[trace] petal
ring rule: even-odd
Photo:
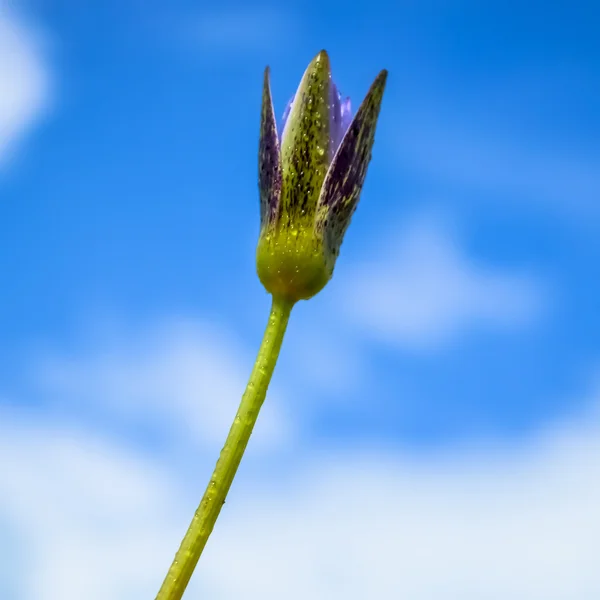
[[[283,113],[280,128],[280,139],[282,134],[285,127],[285,125],[289,116],[294,97],[292,97],[288,102]]]
[[[384,69],[376,78],[346,133],[335,156],[324,181],[318,204],[317,212],[316,229],[322,233],[329,250],[337,256],[346,230],[358,202],[365,178],[373,144],[377,121],[384,91],[387,73]]]
[[[336,85],[332,82],[330,89],[330,107],[329,111],[330,119],[330,132],[329,157],[331,162],[341,141],[343,135],[342,130],[341,97]]]
[[[294,98],[282,136],[281,147],[282,180],[281,214],[284,223],[293,223],[299,218],[308,218],[314,214],[318,198],[329,163],[328,147],[329,143],[329,104],[330,70],[329,59],[325,51],[321,51],[313,60],[305,72]]]
[[[269,68],[267,67],[264,74],[264,82],[262,100],[259,149],[259,184],[261,229],[275,220],[281,192],[281,168],[279,142],[269,80]]]
[[[348,96],[341,104],[341,115],[342,137],[346,133],[352,120],[351,107],[351,101]]]

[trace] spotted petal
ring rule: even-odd
[[[384,91],[387,74],[385,70],[378,75],[348,128],[335,155],[325,178],[318,203],[316,225],[330,251],[337,257],[345,233],[358,202],[365,178],[373,144],[377,121]]]
[[[269,68],[267,67],[264,74],[260,130],[259,153],[259,181],[261,229],[276,219],[278,206],[281,194],[281,186],[282,180],[279,141],[269,81]]]
[[[299,223],[299,220],[309,220],[315,213],[318,198],[329,162],[328,150],[330,125],[329,114],[330,66],[327,53],[323,50],[313,60],[305,72],[295,96],[282,135],[281,148],[282,177],[281,216],[283,223]]]

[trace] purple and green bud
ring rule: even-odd
[[[322,50],[309,65],[294,96],[286,108],[280,129],[276,122],[269,82],[269,68],[265,70],[262,106],[259,152],[259,177],[261,226],[257,252],[257,271],[261,281],[269,293],[293,302],[311,298],[323,288],[331,277],[343,239],[358,201],[365,179],[387,75],[385,70],[380,72],[355,115],[351,115],[350,98],[343,99],[332,80],[328,54]]]

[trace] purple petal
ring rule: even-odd
[[[330,129],[329,160],[331,161],[341,141],[342,135],[342,124],[341,101],[341,96],[334,82],[331,82],[329,103]]]
[[[348,96],[341,104],[341,126],[342,132],[341,137],[343,137],[348,129],[350,124],[352,120],[351,105],[351,101]]]
[[[330,161],[332,160],[352,120],[350,98],[348,97],[342,101],[341,95],[336,85],[332,82],[330,90],[330,136],[331,140],[330,147]]]
[[[322,231],[330,251],[337,257],[346,230],[358,202],[365,178],[373,144],[376,127],[387,75],[387,71],[382,71],[375,80],[351,123],[329,168],[322,187],[317,208],[317,229]],[[349,102],[345,101],[345,105],[349,108]]]
[[[279,139],[281,140],[285,126],[291,110],[292,104],[294,100],[295,96],[292,96],[292,97],[288,102],[283,113],[279,131]]]
[[[282,178],[281,171],[280,151],[269,81],[269,71],[268,66],[265,70],[262,103],[259,148],[259,182],[261,229],[275,220],[278,206],[281,195]]]

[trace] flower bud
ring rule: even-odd
[[[257,271],[261,281],[269,293],[293,301],[311,298],[323,288],[331,277],[343,238],[359,199],[369,161],[387,74],[385,70],[378,75],[355,115],[352,119],[349,98],[343,100],[332,80],[328,54],[322,50],[309,65],[294,96],[284,114],[281,135],[279,135],[270,91],[269,68],[265,70],[262,106],[259,151],[259,178],[261,226],[257,252]]]

